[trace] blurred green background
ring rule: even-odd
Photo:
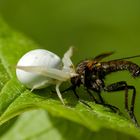
[[[31,38],[36,42],[43,48],[50,50],[62,56],[69,46],[73,45],[76,49],[73,58],[75,64],[84,59],[93,57],[103,52],[113,51],[117,52],[115,54],[106,59],[107,60],[140,54],[140,0],[119,0],[115,1],[109,0],[73,0],[69,1],[63,0],[39,0],[41,1],[33,0],[0,0],[0,13],[10,26],[18,31],[23,33],[30,38]],[[137,89],[136,107],[135,109],[136,115],[140,123],[140,78],[133,79],[128,72],[120,72],[108,75],[105,83],[108,84],[117,81],[126,80],[130,84],[135,85]],[[124,108],[124,96],[123,92],[115,92],[117,93],[102,94],[107,101],[107,102],[117,106],[125,113]],[[140,65],[140,57],[132,60],[134,62]]]

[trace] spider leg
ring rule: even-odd
[[[132,123],[133,121],[138,128],[139,126],[139,125],[135,116],[134,111],[135,100],[136,94],[136,90],[134,86],[128,85],[127,84],[125,81],[119,81],[121,82],[117,82],[112,84],[105,87],[104,90],[110,92],[115,91],[119,91],[124,90],[125,92],[125,108],[127,111],[132,121]],[[133,90],[131,102],[131,105],[129,109],[128,102],[128,90]]]

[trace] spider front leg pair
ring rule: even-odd
[[[125,108],[129,115],[132,121],[132,123],[133,121],[138,128],[139,126],[139,125],[134,113],[134,107],[135,103],[136,91],[135,87],[131,85],[126,85],[128,84],[124,81],[119,81],[121,82],[114,83],[105,87],[104,90],[108,92],[117,91],[119,91],[124,90],[125,92]],[[129,109],[128,102],[128,90],[133,90],[131,102],[130,108]]]

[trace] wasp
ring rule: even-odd
[[[45,57],[42,57],[42,53],[40,56],[40,50],[39,52],[39,56],[38,53],[28,52],[28,55],[26,54],[21,58],[16,68],[17,68],[17,76],[19,80],[29,88],[36,89],[40,88],[45,87],[52,84],[56,85],[56,92],[59,98],[64,105],[65,105],[60,91],[59,88],[62,83],[66,81],[71,80],[71,86],[62,92],[64,92],[70,90],[72,90],[75,95],[81,102],[90,107],[90,106],[80,99],[78,93],[77,95],[76,89],[82,85],[86,88],[87,92],[90,96],[95,102],[96,103],[101,104],[105,106],[110,108],[115,111],[119,109],[118,108],[112,105],[105,103],[104,99],[102,97],[101,92],[104,91],[111,92],[120,91],[124,91],[125,99],[125,108],[127,111],[131,119],[136,125],[137,126],[139,126],[138,122],[135,116],[134,111],[136,94],[136,90],[135,86],[127,84],[127,82],[125,81],[119,81],[115,83],[108,85],[105,84],[105,76],[113,72],[121,71],[125,70],[129,71],[134,78],[140,76],[140,66],[128,60],[133,58],[140,57],[140,55],[133,56],[129,57],[107,61],[103,61],[101,60],[113,54],[115,52],[110,52],[101,54],[97,56],[92,59],[87,59],[83,61],[82,61],[77,65],[75,69],[73,64],[71,60],[71,57],[73,53],[73,47],[70,47],[66,52],[63,57],[61,61],[61,59],[56,59],[56,54],[49,53],[45,51]],[[129,107],[128,102],[128,90],[132,90],[132,95],[131,104]],[[99,97],[99,100],[96,99],[92,93],[92,92],[96,92]],[[30,65],[26,62],[28,60],[33,60],[28,62],[32,63]],[[61,63],[62,63],[62,67],[56,67]],[[24,76],[20,75],[22,71],[23,73],[24,71]],[[50,65],[50,59],[52,63]],[[28,79],[24,78],[28,77]],[[47,61],[45,60],[48,59]],[[28,76],[31,75],[30,77]],[[30,87],[28,86],[31,85]]]
[[[125,80],[116,82],[109,85],[106,85],[105,83],[105,79],[106,75],[107,75],[114,72],[128,70],[133,78],[140,76],[140,66],[132,62],[127,60],[128,59],[134,58],[136,57],[140,57],[140,55],[133,56],[124,58],[107,61],[100,61],[103,59],[113,54],[115,52],[107,52],[109,53],[104,53],[97,56],[92,59],[89,59],[82,61],[77,65],[76,70],[77,76],[71,78],[71,80],[72,86],[71,86],[67,89],[65,91],[69,90],[73,90],[74,93],[79,100],[79,96],[76,92],[76,88],[81,86],[82,84],[86,89],[88,94],[92,97],[95,102],[95,103],[99,103],[112,109],[118,109],[118,108],[112,105],[108,104],[106,104],[102,97],[101,93],[102,91],[111,92],[120,91],[124,91],[125,99],[125,108],[129,115],[131,120],[137,125],[135,126],[139,126],[139,125],[134,113],[134,109],[136,94],[136,90],[135,86],[127,84],[127,83]],[[132,95],[131,104],[129,108],[128,101],[128,91],[131,90],[133,91]],[[101,101],[97,101],[97,100],[92,93],[92,92],[96,92],[99,97],[99,100]]]

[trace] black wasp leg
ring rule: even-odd
[[[89,95],[95,103],[99,103],[98,102],[94,96],[92,94],[88,88],[87,91]]]
[[[139,126],[136,118],[134,114],[134,110],[135,100],[136,94],[136,90],[134,86],[128,85],[127,84],[125,81],[119,81],[121,82],[117,82],[105,87],[104,90],[110,92],[114,91],[118,91],[125,90],[125,108],[129,114],[129,115],[131,119],[136,125],[137,126]],[[133,90],[133,92],[132,96],[130,109],[129,110],[128,103],[128,90],[131,90],[129,89]]]
[[[76,87],[71,86],[65,89],[66,90],[61,91],[61,93],[65,93],[66,92],[74,89]]]
[[[100,93],[99,92],[97,93],[99,97],[100,101],[100,102],[96,100],[94,96],[92,94],[88,88],[87,91],[88,92],[90,96],[96,104],[100,104],[111,109],[113,112],[120,112],[120,110],[116,107],[112,105],[105,103]]]
[[[86,103],[86,102],[81,99],[80,98],[79,96],[76,92],[76,87],[72,85],[73,86],[71,86],[66,89],[60,92],[62,93],[67,92],[67,91],[72,90],[75,96],[78,100],[78,101],[87,106],[91,109],[91,106]]]
[[[84,101],[85,100],[80,99],[80,98],[76,92],[76,89],[74,88],[72,89],[74,94],[78,100],[78,101],[82,103],[91,109],[93,108]]]
[[[100,104],[105,104],[105,103],[100,93],[101,92],[97,92],[97,94],[99,98],[100,101],[97,101],[95,97],[94,97],[89,89],[87,89],[87,91],[89,95],[93,100],[95,103]]]

